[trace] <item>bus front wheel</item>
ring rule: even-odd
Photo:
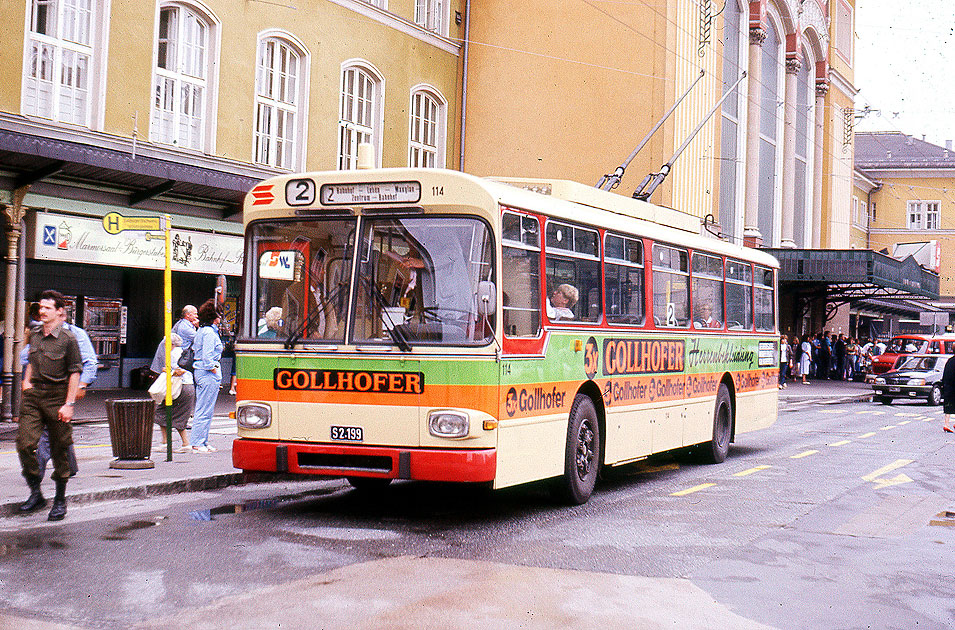
[[[567,433],[564,474],[555,482],[555,495],[561,501],[576,505],[586,503],[594,489],[600,466],[600,429],[594,404],[588,396],[577,395],[571,408]]]
[[[726,383],[721,383],[718,390],[714,412],[712,441],[703,444],[702,457],[705,462],[714,464],[724,462],[727,456],[732,435],[732,401]]]

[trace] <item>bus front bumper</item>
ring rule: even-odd
[[[237,438],[233,444],[233,466],[246,472],[256,471],[315,475],[369,477],[434,481],[469,482],[489,482],[494,480],[496,472],[496,449],[457,450],[326,444],[310,444]]]

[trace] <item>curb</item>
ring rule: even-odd
[[[258,473],[245,473],[239,471],[195,478],[151,483],[137,486],[114,488],[106,490],[90,491],[67,496],[67,505],[79,505],[101,501],[137,498],[145,498],[218,489],[240,485],[295,481],[316,481],[337,479],[322,476]],[[19,500],[0,505],[0,517],[19,517],[19,505],[23,502]],[[27,489],[24,485],[24,500]]]

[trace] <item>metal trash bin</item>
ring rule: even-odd
[[[118,469],[153,469],[156,465],[149,458],[151,450],[152,432],[155,404],[151,398],[143,399],[109,399],[105,401],[111,442],[114,459],[108,467]]]

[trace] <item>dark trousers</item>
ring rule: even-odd
[[[60,387],[40,389],[36,387],[24,391],[22,395],[17,441],[17,448],[23,475],[28,478],[39,478],[41,473],[37,457],[37,446],[44,428],[48,429],[50,442],[50,452],[54,465],[54,470],[51,476],[54,480],[67,480],[71,473],[69,458],[69,448],[73,444],[71,424],[58,419],[58,412],[66,400],[67,385]]]

